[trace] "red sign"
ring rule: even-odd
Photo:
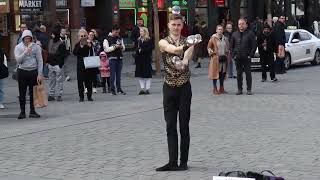
[[[218,7],[224,7],[225,5],[225,0],[215,0],[215,5]]]

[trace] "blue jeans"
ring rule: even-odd
[[[43,76],[47,78],[48,76],[49,78],[49,70],[48,65],[44,65],[43,70]]]
[[[231,58],[229,65],[228,71],[228,75],[229,77],[233,77],[234,75],[234,71],[235,63],[233,58]]]
[[[111,59],[109,62],[110,70],[111,91],[115,91],[115,82],[116,80],[116,85],[117,91],[123,90],[121,88],[121,74],[123,63],[123,61],[121,60],[115,59]]]
[[[0,79],[0,104],[2,104],[4,100],[4,79]]]

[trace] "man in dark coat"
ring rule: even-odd
[[[238,26],[239,30],[233,33],[231,40],[230,49],[231,47],[232,57],[235,59],[237,72],[237,78],[238,90],[237,95],[239,95],[243,94],[242,89],[243,77],[243,73],[244,71],[246,75],[247,91],[247,95],[252,95],[252,86],[251,63],[251,57],[253,57],[255,53],[256,49],[256,38],[253,32],[249,30],[248,29],[248,25],[246,20],[244,19],[239,19],[238,22]]]
[[[270,69],[270,77],[272,81],[277,81],[277,79],[275,76],[274,61],[275,43],[273,35],[271,33],[271,29],[269,25],[267,23],[264,27],[262,34],[259,35],[257,41],[258,46],[259,50],[260,57],[262,69],[262,82],[265,82],[267,78],[267,73],[266,75],[267,67]]]
[[[277,52],[278,54],[279,46],[281,46],[285,47],[286,40],[285,31],[286,26],[285,25],[285,16],[280,16],[280,17],[276,23],[275,23],[273,32],[275,39],[276,54]],[[276,73],[278,74],[282,74],[286,73],[285,68],[284,60],[285,58],[277,56],[276,63]]]
[[[138,18],[140,19],[137,19],[137,25],[133,28],[131,38],[134,43],[134,47],[137,48],[138,42],[138,40],[140,36],[140,27],[144,27],[144,22],[142,18]]]

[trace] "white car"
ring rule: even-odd
[[[285,48],[286,52],[285,61],[285,65],[286,69],[290,69],[291,65],[300,64],[304,63],[309,62],[313,65],[315,65],[320,64],[320,39],[319,39],[312,34],[305,30],[301,29],[297,29],[295,30],[285,30],[286,40]],[[252,67],[256,67],[260,66],[260,58],[258,52],[258,48],[255,55],[256,56],[251,59],[252,65]]]
[[[320,39],[319,39],[308,31],[302,29],[299,29],[295,30],[285,30],[286,38],[285,51],[286,49],[285,64],[286,69],[289,69],[291,65],[304,63],[309,62],[313,65],[315,65],[320,64]]]

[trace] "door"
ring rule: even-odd
[[[306,32],[300,32],[300,36],[302,41],[302,51],[304,54],[302,56],[301,62],[310,61],[310,59],[313,59],[314,55],[314,50],[315,52],[313,45],[314,47],[314,44],[311,39],[311,35],[310,35]]]
[[[303,51],[302,47],[302,43],[300,35],[298,31],[297,31],[293,33],[292,38],[291,38],[289,43],[288,46],[291,50],[290,51],[291,59],[291,63],[294,64],[298,62],[302,59],[304,54]],[[296,39],[300,41],[296,43],[291,42]]]

